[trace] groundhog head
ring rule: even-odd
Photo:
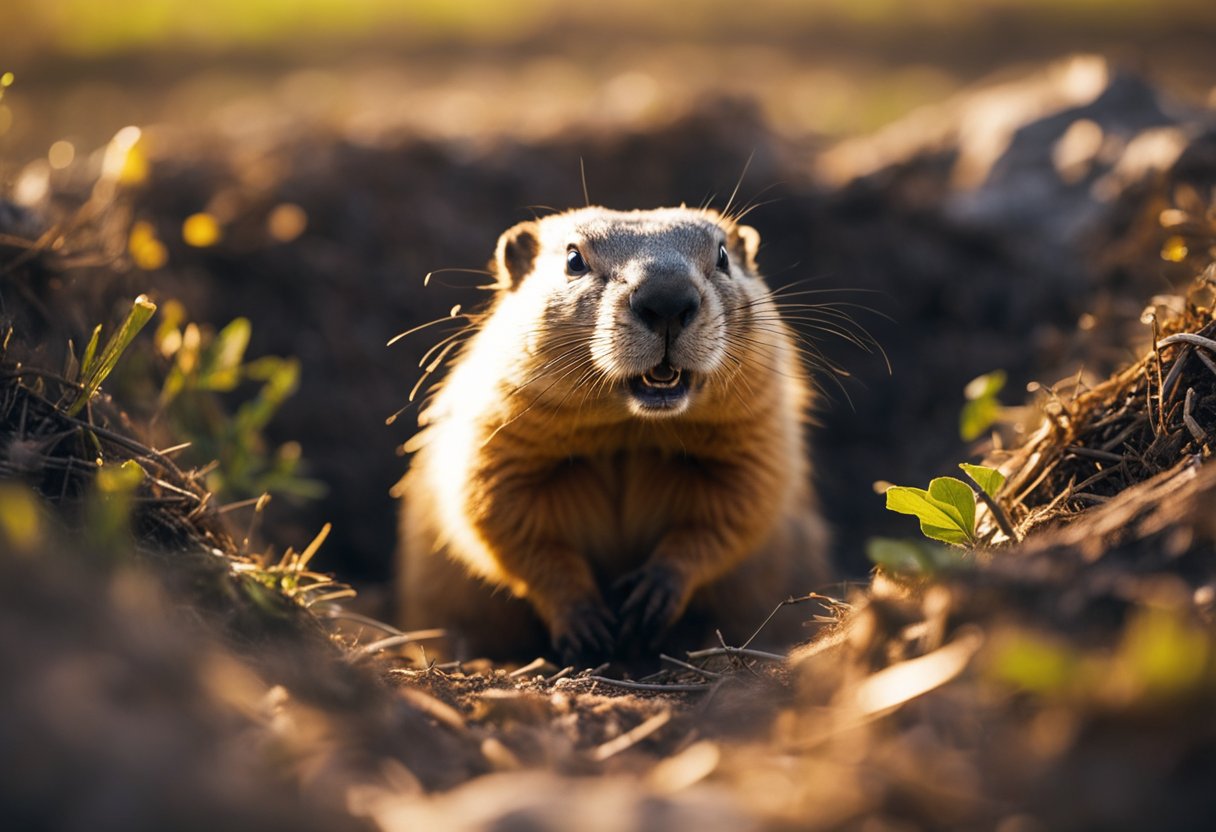
[[[660,419],[685,413],[700,401],[710,401],[753,361],[766,361],[764,327],[780,327],[766,287],[754,270],[759,234],[715,212],[682,208],[627,212],[590,207],[519,224],[500,236],[495,263],[504,307],[534,311],[534,320],[522,321],[530,367],[538,378],[525,380],[540,398],[582,407],[624,407],[635,416]]]

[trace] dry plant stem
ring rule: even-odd
[[[339,609],[319,611],[321,615],[330,619],[347,620],[377,629],[395,636],[406,635],[403,631],[386,623],[367,616]]]
[[[1200,445],[1204,444],[1206,440],[1206,432],[1193,417],[1192,412],[1194,396],[1194,388],[1188,388],[1185,399],[1184,408],[1183,420],[1188,430]]]
[[[720,647],[688,652],[689,660],[694,660],[716,656],[722,656],[743,657],[776,662],[784,662],[789,658],[785,655],[747,648]]]
[[[1082,490],[1097,483],[1115,473],[1121,470],[1122,463],[1099,471],[1076,486],[1078,490]]]
[[[769,623],[772,619],[783,607],[803,603],[814,600],[818,600],[823,597],[816,593],[810,593],[804,596],[788,598],[776,605],[774,608],[760,625],[744,643],[741,647],[746,649],[763,630]]]
[[[602,762],[632,747],[664,727],[671,719],[671,711],[665,710],[648,719],[629,731],[593,749],[590,755],[591,759],[597,762]]]
[[[1091,424],[1091,429],[1095,430],[1109,426],[1119,421],[1128,415],[1131,406],[1131,402],[1125,400],[1121,407],[1117,410],[1110,413]]]
[[[370,643],[359,648],[360,653],[368,655],[390,648],[412,643],[420,640],[446,637],[446,631],[442,629],[431,629],[415,631],[391,636]]]
[[[1177,384],[1187,360],[1192,353],[1192,348],[1188,345],[1183,347],[1175,359],[1164,381],[1164,397],[1167,402],[1173,400],[1177,388]]]
[[[1146,416],[1139,416],[1131,423],[1114,437],[1103,445],[1100,450],[1109,452],[1112,449],[1121,445],[1146,421]]]
[[[518,679],[526,676],[540,669],[546,665],[545,659],[538,657],[525,665],[513,671],[508,674],[509,678]]]
[[[232,502],[216,508],[217,513],[226,514],[230,512],[248,507],[255,506],[261,500],[261,496]]]
[[[79,383],[67,380],[61,374],[36,368],[22,366],[12,369],[6,368],[3,372],[3,377],[21,379],[25,376],[33,376],[54,382],[77,391],[81,390],[83,386]]]
[[[68,421],[79,425],[82,429],[91,431],[97,435],[123,447],[140,458],[155,462],[167,470],[186,479],[186,476],[174,462],[162,454],[135,441],[94,424],[69,417],[65,417]]]
[[[587,681],[601,683],[611,687],[617,687],[625,690],[659,692],[702,692],[710,690],[714,685],[708,684],[666,684],[633,682],[625,680],[618,680],[596,675],[578,678],[578,681]]]
[[[1076,446],[1070,446],[1065,448],[1065,452],[1101,461],[1112,462],[1118,463],[1124,461],[1123,455],[1117,454],[1109,451]]]
[[[675,658],[665,654],[660,654],[660,659],[681,668],[695,673],[707,679],[717,679],[722,678],[722,674],[707,670],[692,664]]]
[[[737,655],[732,655],[731,660],[733,665],[759,679],[761,675],[749,664]],[[725,640],[720,630],[715,630],[715,634],[720,644],[722,649],[731,649]]]
[[[999,502],[989,495],[970,474],[964,471],[964,475],[970,482],[973,490],[981,501],[987,506],[1001,531],[1013,542],[1020,542],[1020,538],[1009,515]]]
[[[34,241],[22,240],[24,251],[0,267],[0,275],[8,274],[51,247],[65,229],[64,224],[58,223],[50,228]],[[24,288],[21,282],[15,284],[20,288]],[[9,240],[20,239],[8,237]]]
[[[1216,375],[1216,360],[1213,360],[1205,351],[1197,351],[1195,354],[1205,365],[1213,375]]]
[[[1160,351],[1159,329],[1158,318],[1154,315],[1152,319],[1152,325],[1154,341],[1153,349],[1154,359],[1154,367],[1158,389],[1157,414],[1157,422],[1154,428],[1154,436],[1158,435],[1164,431],[1165,420],[1164,403],[1164,381],[1162,371],[1163,362]],[[1146,394],[1148,398],[1149,413],[1152,413],[1151,385],[1146,385]]]
[[[1183,343],[1203,348],[1216,354],[1216,340],[1193,333],[1177,333],[1161,339],[1155,343],[1158,349],[1174,344]]]

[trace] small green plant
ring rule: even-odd
[[[300,367],[296,359],[267,355],[247,362],[245,357],[251,334],[249,319],[237,318],[215,333],[185,321],[185,310],[178,302],[167,302],[154,340],[159,351],[172,362],[161,391],[160,402],[177,435],[191,442],[193,458],[203,465],[214,459],[219,465],[208,475],[207,487],[226,499],[254,498],[266,492],[312,499],[323,495],[323,485],[300,475],[300,446],[292,441],[270,449],[262,432],[298,386]],[[260,384],[255,396],[240,403],[230,415],[223,398],[247,383]]]
[[[330,533],[331,525],[326,523],[310,544],[299,554],[289,547],[276,563],[269,552],[247,561],[234,561],[231,565],[234,572],[245,580],[243,586],[254,602],[268,611],[282,609],[282,599],[287,598],[305,607],[315,604],[352,598],[356,593],[351,587],[333,580],[331,576],[310,570],[309,563]]]
[[[131,530],[131,523],[138,491],[148,474],[136,460],[129,459],[122,462],[105,462],[97,470],[87,505],[87,533],[92,542],[103,549],[117,552],[128,546]]]
[[[866,541],[866,553],[869,560],[889,572],[907,575],[932,575],[947,569],[958,567],[964,563],[963,557],[966,553],[955,547],[944,546],[925,540],[912,540],[877,537]]]
[[[99,356],[98,349],[102,328],[100,324],[96,326],[78,364],[68,367],[67,380],[78,382],[81,388],[79,393],[66,409],[67,415],[74,417],[84,408],[114,369],[122,355],[158,308],[143,294],[134,300],[130,311],[119,328],[109,339]]]
[[[978,438],[995,423],[1000,419],[1005,409],[996,396],[1004,387],[1008,378],[1003,370],[997,370],[975,378],[967,384],[964,390],[966,401],[960,413],[960,437],[965,441],[969,442]]]
[[[38,499],[30,488],[20,484],[11,482],[0,482],[0,542],[6,551],[19,555],[33,554],[44,541],[44,520],[41,513]]]
[[[919,518],[921,531],[927,538],[954,545],[976,546],[978,542],[975,525],[977,492],[962,480],[952,477],[940,477],[932,480],[927,489],[904,486],[892,486],[886,490],[886,509]],[[1005,476],[995,469],[962,462],[960,467],[989,498],[993,499],[1005,480]]]
[[[987,656],[986,675],[994,681],[1033,694],[1060,701],[1101,703],[1108,707],[1159,706],[1176,700],[1205,701],[1216,685],[1216,646],[1211,633],[1180,608],[1146,606],[1130,610],[1119,642],[1111,649],[1082,649],[1038,631],[1011,631],[997,635]]]

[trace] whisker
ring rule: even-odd
[[[848,319],[839,319],[828,316],[824,317],[804,313],[797,315],[788,315],[777,318],[753,318],[751,324],[775,325],[782,322],[790,325],[790,330],[800,330],[795,324],[811,324],[811,330],[834,334],[871,352],[875,345],[874,340],[858,323]],[[850,330],[849,326],[855,327],[856,331]]]
[[[864,326],[846,315],[829,315],[827,319],[814,315],[804,313],[799,315],[785,315],[778,317],[753,316],[748,323],[761,329],[771,327],[782,322],[795,324],[789,328],[792,335],[796,337],[812,337],[811,334],[800,329],[796,324],[810,324],[812,331],[822,332],[838,336],[868,353],[881,355],[889,375],[892,371],[890,358],[881,344]]]
[[[426,274],[423,280],[423,286],[427,288],[433,276],[438,274],[455,273],[471,274],[485,276],[496,277],[494,272],[484,269],[461,268],[453,267],[432,270]]]
[[[422,357],[418,363],[420,368],[426,364],[434,353],[446,344],[458,338],[462,335],[468,333],[472,335],[470,331],[474,327],[467,325],[446,336],[430,348]]]
[[[818,369],[828,369],[834,376],[849,377],[852,375],[826,356],[817,346],[811,342],[796,340],[789,345],[802,360]],[[745,335],[736,334],[732,338],[758,348],[771,347],[770,343],[762,339],[752,338]]]
[[[732,385],[737,381],[745,388],[746,396],[737,398],[748,413],[749,418],[757,418],[749,400],[754,398],[755,394],[750,382],[744,370],[745,366],[741,358],[733,354],[729,347],[724,352],[724,357],[731,359],[735,365],[735,369],[727,375],[725,384]]]
[[[757,200],[766,193],[781,185],[788,184],[783,179],[773,182],[761,189],[755,194],[733,214],[725,214],[723,218],[732,223],[737,223],[755,208],[762,206],[755,204]],[[780,199],[774,199],[761,204],[766,205],[780,201]]]
[[[438,368],[449,353],[457,346],[457,342],[452,342],[442,349],[432,363],[427,366],[423,374],[416,383],[409,396],[409,402],[413,401],[418,391],[424,383]]]
[[[744,206],[740,210],[737,214],[729,218],[732,223],[739,223],[749,214],[755,210],[763,207],[781,202],[780,197],[762,202],[754,202]]]
[[[848,312],[842,310],[853,309],[875,315],[890,323],[896,323],[895,318],[875,308],[856,303],[841,301],[841,302],[784,304],[780,303],[773,305],[777,310],[783,312],[787,310],[831,310],[834,314],[849,316]]]
[[[832,397],[824,388],[819,379],[826,378],[839,390],[851,408],[856,409],[853,400],[840,378],[850,377],[848,373],[820,356],[817,360],[807,362],[816,366],[821,371],[805,376],[792,376],[781,368],[770,363],[757,360],[753,362],[772,374],[801,381],[808,384],[816,394],[821,395],[831,401]],[[804,361],[808,358],[804,355]]]
[[[553,358],[537,369],[531,377],[526,379],[507,393],[507,397],[513,397],[520,392],[540,379],[545,378],[548,372],[559,373],[570,367],[590,359],[577,353],[580,351],[576,348],[572,348]]]
[[[392,338],[386,343],[386,347],[390,347],[402,339],[410,335],[435,325],[441,323],[462,318],[469,321],[473,321],[479,317],[471,313],[461,313],[461,314],[445,316],[414,327],[398,334]]]
[[[722,212],[723,216],[730,217],[730,209],[735,199],[744,180],[756,153],[754,147],[746,161],[734,188]]]
[[[481,447],[485,447],[504,429],[515,422],[534,408],[539,403],[546,392],[566,378],[574,370],[570,370],[565,372],[556,379],[533,399],[525,408],[497,427],[490,434],[483,442]]]

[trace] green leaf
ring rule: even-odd
[[[133,494],[146,477],[146,472],[139,463],[134,460],[127,460],[119,464],[107,464],[98,469],[95,480],[97,490],[103,494],[120,494],[124,495]]]
[[[998,370],[979,376],[969,382],[964,389],[964,394],[967,399],[972,401],[987,398],[995,397],[1005,386],[1007,379],[1007,374],[1002,370]]]
[[[39,503],[33,492],[20,484],[0,482],[0,539],[15,552],[22,554],[33,554],[39,544],[43,539],[43,520],[39,507]]]
[[[920,575],[932,574],[941,570],[962,565],[959,550],[924,541],[907,540],[877,537],[866,541],[866,553],[869,560],[875,564],[891,572]]]
[[[86,361],[82,362],[82,381],[83,389],[77,398],[67,409],[67,416],[75,416],[94,395],[102,383],[112,371],[123,353],[156,311],[156,305],[144,295],[140,295],[134,301],[131,309],[117,332],[110,338],[100,356],[94,359],[95,344],[100,328],[94,330],[94,336],[85,352]]]
[[[966,491],[970,513],[970,520],[957,504],[959,495],[957,489],[940,482],[952,478],[940,478],[931,482],[929,491],[905,486],[894,486],[886,490],[886,509],[914,516],[919,519],[922,533],[929,538],[953,544],[965,544],[971,541],[974,522],[974,498],[969,488],[961,481],[953,480]]]
[[[1076,682],[1080,669],[1081,657],[1066,646],[1029,633],[1019,633],[996,646],[988,666],[988,673],[996,679],[1012,686],[1043,695],[1060,695]]]
[[[968,540],[972,540],[974,536],[975,520],[975,495],[970,486],[955,477],[940,477],[930,481],[928,492],[935,499],[945,506],[948,512],[958,526],[967,536]]]
[[[988,496],[995,498],[997,493],[1003,485],[1006,479],[1004,475],[998,470],[993,468],[966,463],[962,463],[958,466],[973,479]]]
[[[1003,408],[996,395],[1005,387],[1007,377],[1004,371],[998,370],[973,379],[965,386],[964,395],[967,400],[960,413],[960,435],[963,440],[969,442],[978,438],[1000,418]]]
[[[91,370],[98,346],[99,346],[99,340],[103,325],[99,324],[93,330],[90,339],[87,344],[80,362],[80,378],[87,377]]]
[[[197,382],[198,388],[224,392],[235,389],[241,378],[241,364],[251,336],[251,325],[248,319],[237,317],[218,332],[204,354]]]
[[[64,368],[62,374],[63,378],[70,383],[75,383],[79,380],[80,374],[80,364],[75,352],[75,347],[73,341],[69,337],[64,364]]]
[[[1212,649],[1211,637],[1178,612],[1160,608],[1147,608],[1138,613],[1126,626],[1119,652],[1125,666],[1140,683],[1146,695],[1155,696],[1169,695],[1196,689],[1203,680]]]
[[[264,384],[255,399],[240,406],[233,419],[235,429],[242,432],[254,432],[262,430],[269,422],[282,403],[295,392],[298,386],[300,367],[298,360],[265,356],[247,366],[246,373],[250,379],[264,379]]]
[[[113,549],[126,540],[129,534],[137,490],[146,477],[146,471],[135,460],[127,460],[119,464],[109,463],[101,465],[96,472],[93,491],[88,499],[86,532],[93,543],[105,549]]]
[[[962,439],[967,442],[973,441],[981,436],[994,424],[999,420],[1003,408],[998,401],[993,398],[985,398],[966,402],[961,410],[959,432]]]
[[[913,515],[937,526],[948,526],[953,524],[951,516],[933,500],[926,490],[907,486],[892,486],[886,490],[886,509],[900,513]]]
[[[185,319],[185,309],[179,301],[170,300],[161,308],[161,319],[154,335],[154,343],[167,357],[177,350],[166,349],[166,341],[176,332],[176,338],[180,339],[181,335],[180,328]]]

